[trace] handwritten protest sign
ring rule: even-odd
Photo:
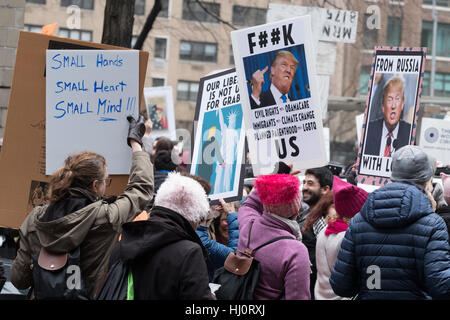
[[[254,174],[270,173],[276,171],[276,164],[280,161],[293,163],[295,170],[322,166],[327,163],[323,135],[322,119],[316,82],[315,59],[313,53],[311,35],[311,23],[309,15],[231,32],[233,49],[241,94],[243,110],[249,149]]]
[[[450,165],[450,120],[439,119],[429,118],[422,118],[421,127],[420,142],[419,144],[423,149],[426,153],[432,156],[443,165],[446,166]]]
[[[391,157],[394,152],[404,146],[414,142],[422,88],[423,73],[425,66],[425,58],[426,48],[377,47],[374,54],[365,113],[357,164],[358,182],[366,184],[381,185],[388,183],[391,173]]]
[[[191,174],[197,175],[210,182],[212,187],[209,197],[213,205],[221,198],[230,201],[240,200],[242,196],[244,173],[243,165],[245,136],[240,90],[235,69],[231,69],[222,72],[204,77],[200,79],[199,91],[195,116],[196,123],[194,137],[192,160],[189,170]]]
[[[109,174],[127,174],[130,168],[131,150],[126,141],[128,126],[127,116],[132,115],[137,119],[139,108],[139,51],[133,50],[47,50],[46,57],[46,174],[50,175],[63,164],[64,159],[71,154],[85,150],[93,151],[103,155],[107,161]]]

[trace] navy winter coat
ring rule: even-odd
[[[343,241],[330,279],[330,283],[335,293],[340,296],[351,297],[357,294],[359,299],[409,299],[450,298],[450,258],[447,229],[443,219],[433,212],[429,200],[421,189],[415,186],[404,183],[392,183],[378,189],[370,195],[360,212],[352,219]]]

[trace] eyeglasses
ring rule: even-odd
[[[112,178],[107,178],[102,181],[106,181],[105,182],[106,187],[109,187],[111,184]]]

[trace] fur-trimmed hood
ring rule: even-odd
[[[196,223],[205,219],[209,209],[209,204],[206,193],[200,184],[196,181],[188,177],[182,176],[178,173],[173,172],[168,175],[166,180],[162,183],[156,195],[154,205],[164,207],[172,210],[178,213],[190,222]]]

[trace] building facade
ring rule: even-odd
[[[269,3],[292,5],[314,6],[323,2],[327,7],[359,11],[357,41],[353,44],[337,43],[335,70],[330,81],[329,97],[364,97],[367,92],[373,49],[375,45],[410,46],[427,46],[431,51],[432,29],[432,0],[331,0],[327,1],[297,0],[162,0],[162,9],[142,49],[150,52],[145,86],[173,86],[177,128],[192,129],[198,88],[200,78],[214,71],[234,67],[230,34],[233,30],[265,23]],[[104,10],[106,0],[26,0],[24,12],[24,30],[40,32],[42,25],[58,22],[55,35],[94,42],[101,42]],[[356,138],[355,115],[364,112],[364,105],[348,110],[344,104],[342,110],[337,107],[328,111],[324,124],[330,128],[331,160],[343,163],[353,159],[356,155]],[[438,23],[435,88],[435,95],[450,99],[450,0],[437,0]],[[133,38],[134,42],[154,4],[154,0],[136,0]],[[429,95],[431,56],[430,51],[427,60],[423,95]],[[2,126],[5,117],[2,113]]]

